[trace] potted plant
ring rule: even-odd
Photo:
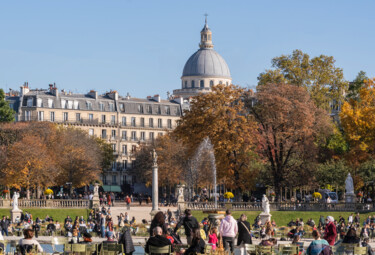
[[[272,202],[276,201],[275,200],[276,195],[275,192],[271,192],[270,194]]]
[[[314,192],[312,196],[313,197],[315,202],[320,199],[322,199],[322,195],[318,192]]]

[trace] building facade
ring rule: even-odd
[[[232,80],[229,68],[225,60],[213,48],[214,46],[212,40],[212,33],[207,24],[207,17],[205,23],[205,24],[200,33],[201,35],[201,40],[199,45],[200,49],[193,54],[187,61],[184,67],[181,79],[181,89],[177,89],[173,91],[174,96],[181,97],[188,99],[201,93],[207,93],[211,91],[211,87],[219,84],[223,84],[227,85],[231,84]]]
[[[47,121],[68,126],[73,126],[87,131],[89,135],[100,137],[112,145],[116,160],[112,164],[111,168],[105,170],[102,179],[104,186],[115,192],[135,184],[137,177],[130,174],[134,160],[134,152],[141,143],[149,142],[175,128],[176,122],[181,116],[182,102],[179,98],[172,100],[161,100],[160,96],[156,95],[147,99],[133,98],[129,96],[122,97],[115,90],[99,96],[95,90],[85,94],[73,94],[58,90],[55,85],[50,84],[49,89],[41,90],[31,90],[26,82],[17,96],[10,95],[7,100],[16,112],[16,121]]]

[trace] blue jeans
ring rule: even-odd
[[[3,237],[4,235],[8,236],[8,229],[6,228],[1,230]]]
[[[105,236],[105,226],[101,226],[101,235],[103,239]]]

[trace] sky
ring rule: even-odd
[[[271,59],[282,54],[291,54],[293,50],[299,49],[313,57],[322,54],[332,56],[336,59],[336,66],[343,69],[345,78],[352,81],[361,69],[371,77],[375,77],[375,1],[371,0],[316,0],[312,1],[270,0],[255,1],[189,0],[79,0],[31,0],[8,1],[2,0],[0,4],[0,89],[18,89],[27,80],[31,88],[48,88],[48,84],[55,82],[58,88],[75,93],[86,93],[92,89],[103,93],[110,90],[117,90],[123,97],[129,92],[131,96],[143,98],[150,95],[160,94],[164,99],[168,93],[181,87],[181,77],[184,64],[198,48],[200,32],[204,24],[204,13],[208,14],[208,24],[212,31],[215,50],[226,60],[231,72],[233,83],[245,87],[256,87],[258,75],[271,67]]]

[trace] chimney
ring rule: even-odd
[[[20,96],[24,96],[26,94],[30,91],[28,86],[28,82],[25,82],[23,86],[20,87]]]
[[[131,97],[129,92],[127,92],[126,99],[129,100],[130,98]]]
[[[90,90],[90,92],[88,94],[89,96],[95,99],[98,99],[98,92],[94,90]]]
[[[117,101],[118,99],[118,92],[116,91],[111,91],[108,93],[107,94],[109,97],[110,98]]]
[[[182,105],[183,103],[183,97],[180,96],[175,98],[172,100],[179,104]]]
[[[160,103],[161,101],[161,99],[159,95],[154,95],[154,97],[152,99],[155,101]]]
[[[153,98],[151,96],[147,96],[147,99],[150,100]]]

